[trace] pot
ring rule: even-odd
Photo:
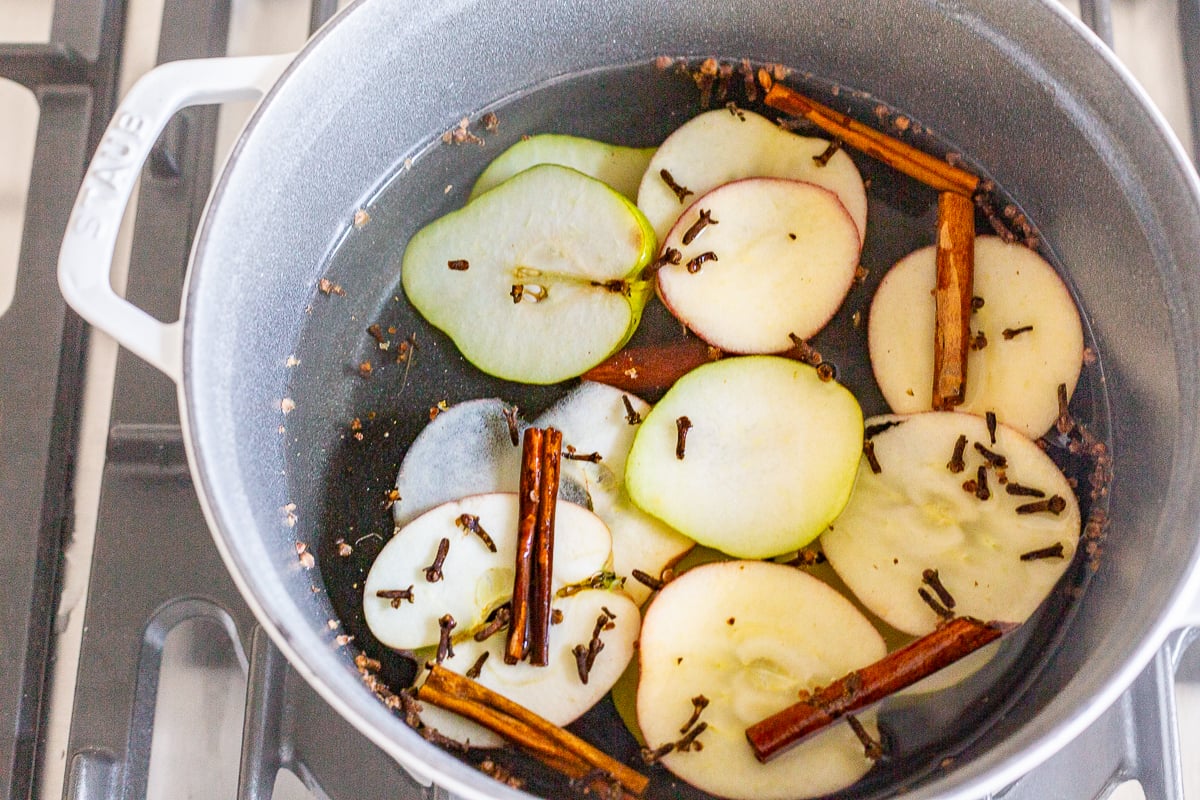
[[[412,230],[461,202],[480,165],[525,130],[556,130],[651,145],[680,121],[667,113],[695,100],[664,95],[646,67],[633,82],[618,68],[667,55],[734,57],[781,63],[872,93],[924,124],[988,171],[1035,222],[1076,295],[1100,361],[1089,389],[1094,427],[1106,435],[1115,457],[1109,532],[1098,569],[1078,602],[1055,601],[997,656],[988,691],[911,706],[901,731],[938,731],[854,791],[879,797],[903,787],[911,797],[975,800],[1009,785],[1077,735],[1115,700],[1172,632],[1200,622],[1200,186],[1179,145],[1138,87],[1100,43],[1055,4],[1021,0],[902,0],[857,4],[810,0],[724,4],[630,0],[544,5],[531,0],[391,3],[359,1],[315,36],[298,56],[181,62],[158,67],[134,87],[118,110],[84,180],[62,248],[59,283],[78,313],[176,380],[188,460],[216,545],[247,602],[280,649],[329,704],[423,782],[436,782],[465,798],[520,797],[422,739],[365,688],[353,664],[354,647],[340,645],[326,623],[341,614],[353,629],[355,561],[337,560],[338,538],[367,554],[390,529],[381,501],[404,449],[438,401],[499,394],[531,410],[548,404],[560,388],[516,387],[477,374],[399,298],[397,257]],[[265,93],[210,198],[196,241],[178,321],[158,322],[113,294],[108,277],[120,218],[143,160],[171,114],[186,105],[246,99]],[[896,204],[870,212],[901,230],[864,253],[879,269],[916,244],[927,208]],[[363,329],[377,320],[418,336],[415,359],[361,377],[358,364],[382,357]],[[486,148],[441,146],[438,137],[465,116],[500,108],[501,132]],[[318,556],[314,568],[297,556],[299,543]],[[360,207],[372,215],[361,231],[351,222]],[[363,422],[362,444],[347,433],[355,417]],[[324,277],[346,292],[321,292]]]

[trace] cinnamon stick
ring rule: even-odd
[[[691,337],[667,344],[636,347],[623,349],[583,374],[581,378],[607,384],[634,394],[641,394],[668,388],[683,375],[695,368],[721,357],[722,353],[698,338]]]
[[[934,355],[933,370],[932,407],[936,410],[948,410],[962,403],[965,397],[967,374],[967,358],[970,340],[969,324],[972,311],[974,236],[974,203],[968,198],[947,190],[939,196],[936,257]]]
[[[438,665],[433,665],[425,682],[417,691],[417,697],[422,701],[459,714],[484,726],[571,778],[580,778],[595,769],[619,782],[624,789],[635,796],[640,796],[650,783],[646,777],[539,715],[478,683]]]
[[[763,763],[844,716],[873,703],[934,673],[1016,628],[1015,623],[985,622],[969,617],[956,617],[921,638],[866,667],[852,672],[794,704],[746,729],[746,736],[758,760]]]
[[[971,198],[979,188],[980,180],[977,176],[859,122],[844,114],[827,107],[779,83],[773,83],[768,89],[765,99],[766,105],[793,116],[803,116],[835,138],[942,192],[953,192]]]
[[[543,429],[530,427],[524,431],[522,462],[519,486],[518,519],[518,533],[510,623],[506,641],[504,659],[507,664],[515,664],[524,658],[529,650],[531,588],[534,570],[535,541],[541,496],[539,490],[542,481]]]
[[[552,579],[555,515],[558,491],[562,448],[562,432],[553,428],[546,428],[542,443],[542,465],[536,529],[534,539],[534,579],[530,598],[531,608],[529,628],[530,662],[536,666],[547,666],[549,662],[549,628],[551,623]]]

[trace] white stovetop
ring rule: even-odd
[[[104,335],[95,335],[90,342],[76,493],[76,529],[70,550],[59,623],[59,648],[51,695],[51,720],[42,785],[44,798],[61,798],[78,647],[82,631],[83,609],[111,402],[116,345]],[[211,704],[213,721],[227,735],[208,738],[215,744],[198,753],[192,729],[156,737],[151,776],[150,798],[233,797],[235,792],[242,684],[231,687],[199,684],[181,685],[183,696],[223,694],[227,697]],[[1146,89],[1187,147],[1190,137],[1181,55],[1175,31],[1176,0],[1113,0],[1115,50]],[[0,159],[0,315],[11,301],[38,106],[30,94],[15,85],[0,81],[0,152],[7,155]],[[295,50],[305,41],[309,0],[234,0],[230,54],[274,53]],[[163,0],[128,0],[129,37],[122,72],[122,92],[154,63]],[[0,0],[0,42],[47,41],[53,0]],[[1200,766],[1193,754],[1200,752],[1200,684],[1178,684],[1183,749],[1185,781],[1188,798],[1200,800]],[[181,786],[176,766],[199,759],[213,766],[201,784]],[[221,142],[226,148],[233,140],[248,108],[223,111]],[[274,800],[288,800],[311,797],[296,778],[284,775],[277,786]],[[1144,797],[1136,782],[1121,786],[1111,797],[1122,800]],[[122,286],[128,258],[128,236],[124,236],[117,259],[121,273],[115,282]],[[1076,14],[1079,0],[1062,0]]]

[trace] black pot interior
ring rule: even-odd
[[[499,396],[533,416],[571,386],[531,387],[488,378],[465,362],[448,339],[417,316],[398,287],[403,242],[421,225],[462,204],[482,166],[523,134],[561,131],[630,145],[651,146],[701,108],[691,77],[652,65],[656,54],[779,62],[796,69],[791,82],[868,121],[881,100],[939,134],[913,140],[930,150],[962,152],[1030,215],[1084,310],[1088,344],[1100,358],[1084,370],[1071,410],[1112,446],[1116,460],[1109,535],[1094,571],[1083,552],[1042,610],[978,678],[925,703],[893,704],[881,720],[893,754],[851,792],[860,798],[959,787],[1035,743],[1038,725],[1063,722],[1106,686],[1145,643],[1196,553],[1194,413],[1195,395],[1197,210],[1187,174],[1112,70],[1057,15],[1029,4],[908,4],[890,19],[883,3],[846,15],[838,3],[793,3],[785,18],[754,3],[724,15],[648,3],[586,18],[564,11],[529,18],[490,17],[487,2],[430,14],[430,24],[363,5],[325,37],[258,120],[223,183],[202,235],[188,299],[187,395],[203,485],[234,563],[284,637],[356,711],[392,736],[407,735],[358,682],[351,661],[357,649],[384,660],[386,676],[400,684],[412,677],[411,662],[378,646],[361,621],[359,582],[393,527],[386,500],[405,450],[438,403]],[[853,155],[870,187],[868,234],[861,262],[870,274],[815,343],[870,414],[886,411],[866,360],[865,325],[856,325],[884,271],[902,255],[933,241],[936,193],[858,154]],[[620,758],[638,767],[637,747],[606,700],[572,727]],[[336,98],[314,79],[366,37],[380,37],[393,52],[360,56]],[[474,120],[488,109],[501,121],[484,146],[442,144],[438,137],[466,114]],[[678,323],[654,300],[634,342],[665,341],[679,336]],[[549,37],[565,50],[501,59],[495,49],[506,33],[514,43]],[[702,797],[658,767],[650,797]],[[533,792],[558,796],[553,777],[517,761]],[[296,541],[316,552],[316,569],[297,566]],[[325,623],[336,618],[354,643],[340,647]],[[754,109],[736,80],[728,99]],[[444,765],[425,743],[410,737],[413,750]],[[360,229],[352,221],[359,207],[371,216]],[[1068,472],[1087,467],[1060,452]]]

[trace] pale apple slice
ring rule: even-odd
[[[517,409],[495,398],[468,401],[456,404],[438,414],[421,432],[407,450],[397,476],[395,486],[398,497],[392,506],[395,525],[402,526],[436,506],[472,495],[499,492],[514,492],[518,490],[521,461],[520,437],[527,424],[517,414]],[[592,505],[587,491],[574,475],[564,473],[560,478],[559,499],[588,508]],[[517,435],[517,445],[513,445],[513,435],[506,415],[512,416]]]
[[[640,185],[637,202],[662,241],[681,214],[695,199],[722,184],[747,177],[773,177],[807,181],[828,189],[837,195],[853,219],[861,242],[866,230],[867,207],[866,194],[861,177],[851,158],[840,150],[834,153],[823,167],[818,160],[830,144],[827,140],[801,136],[784,130],[762,116],[743,110],[732,111],[722,109],[701,114],[682,125],[662,143],[650,161]],[[682,200],[663,176],[664,169],[681,193],[688,192]]]
[[[956,409],[982,415],[991,410],[1004,422],[1034,439],[1049,430],[1059,413],[1057,387],[1064,383],[1069,397],[1080,375],[1084,347],[1081,320],[1070,292],[1052,266],[1029,248],[991,236],[980,236],[975,241],[973,294],[984,302],[971,316],[970,327],[973,335],[982,334],[987,344],[968,352],[965,401]],[[883,278],[870,307],[868,334],[871,364],[880,389],[893,412],[907,414],[932,408],[933,352],[935,313],[933,290],[936,274],[934,246],[913,252],[895,264]]]
[[[766,558],[800,548],[816,537],[839,513],[849,497],[862,447],[862,411],[853,395],[835,381],[822,381],[811,366],[773,355],[723,359],[697,368],[677,381],[641,424],[627,462],[626,485],[634,503],[699,543],[742,558]]]
[[[557,725],[565,726],[590,709],[610,690],[632,659],[640,629],[640,615],[636,604],[621,591],[589,589],[553,600],[552,607],[562,613],[562,620],[550,628],[550,658],[547,667],[535,667],[526,662],[509,665],[504,662],[505,636],[503,630],[480,642],[466,632],[453,645],[454,655],[441,663],[444,667],[464,675],[487,653],[475,680]],[[497,747],[505,741],[486,729],[453,713],[426,704],[420,715],[423,723],[456,740],[474,747]],[[573,650],[577,646],[588,647],[601,614],[611,617],[612,628],[600,631],[602,646],[587,674],[587,683],[582,683]],[[433,652],[422,652],[422,660],[433,658]]]
[[[478,178],[471,191],[470,200],[524,170],[539,164],[555,164],[571,168],[603,182],[632,202],[636,202],[640,182],[655,149],[626,147],[585,138],[560,134],[541,134],[522,139],[511,146],[493,160]]]
[[[363,609],[368,628],[385,645],[399,649],[415,649],[437,643],[440,637],[439,618],[450,613],[458,630],[470,630],[481,624],[494,609],[512,598],[519,504],[515,493],[494,493],[469,497],[435,507],[403,527],[383,548],[374,561],[364,583]],[[584,508],[564,502],[557,507],[552,584],[555,590],[586,580],[610,567],[611,537],[603,521]],[[450,542],[440,579],[431,582],[425,570],[433,564],[443,538]],[[481,536],[460,521],[464,514],[475,518],[496,547],[494,553]],[[390,598],[386,594],[410,589],[413,599]]]
[[[1038,607],[1071,563],[1080,532],[1080,511],[1070,485],[1054,463],[1035,443],[1002,423],[997,426],[993,445],[984,418],[956,412],[930,412],[906,416],[885,416],[866,420],[872,449],[879,473],[863,458],[849,503],[820,540],[829,562],[864,605],[896,629],[918,636],[930,632],[941,619],[919,590],[936,599],[939,593],[924,577],[925,570],[937,570],[937,580],[954,600],[954,614],[1021,624]],[[982,466],[987,479],[987,499],[971,490]],[[965,437],[961,471],[950,470],[960,436]],[[993,468],[976,444],[1007,461],[1002,469]],[[1023,488],[1041,491],[1042,497],[1011,493]],[[1046,555],[1046,548],[1061,549],[1061,555]]]
[[[626,461],[638,428],[637,421],[650,413],[650,406],[641,399],[607,385],[585,381],[539,417],[535,423],[541,427],[553,426],[563,432],[564,447],[568,454],[561,463],[561,478],[572,480],[586,489],[594,511],[608,526],[613,538],[613,572],[625,580],[625,590],[639,605],[649,597],[650,589],[631,575],[635,569],[655,578],[686,554],[695,545],[692,540],[634,505],[625,486]],[[599,456],[596,462],[579,459]]]
[[[618,349],[634,332],[649,293],[639,274],[655,253],[656,240],[651,226],[633,204],[606,185],[575,170],[555,165],[539,165],[524,171],[460,209],[432,222],[412,236],[403,256],[400,279],[408,299],[431,324],[447,333],[470,363],[495,377],[535,384],[555,383],[580,374]]]
[[[776,178],[749,178],[724,184],[703,195],[681,216],[663,242],[664,253],[674,248],[681,254],[678,264],[667,264],[658,271],[658,291],[665,304],[694,334],[724,351],[736,353],[768,353],[784,351],[794,346],[793,335],[807,340],[825,326],[839,308],[854,282],[860,247],[856,226],[835,193],[811,183]]]
[[[698,719],[708,727],[695,738],[704,748],[668,753],[661,762],[683,780],[720,797],[768,800],[817,796],[840,790],[860,779],[872,767],[861,742],[843,721],[765,764],[758,763],[745,737],[745,728],[794,703],[801,691],[812,691],[885,656],[884,640],[858,611],[832,588],[794,568],[763,562],[735,561],[700,566],[674,580],[655,597],[645,613],[639,650],[641,676],[637,696],[637,720],[650,749],[678,740],[693,710],[693,698],[704,697],[708,700]],[[859,716],[865,727],[877,737],[872,713]]]

